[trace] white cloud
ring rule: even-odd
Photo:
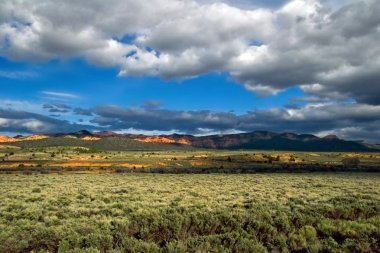
[[[46,122],[41,122],[40,120],[32,119],[12,119],[0,118],[0,129],[6,129],[12,131],[12,129],[23,129],[23,132],[31,132],[33,133],[38,132],[42,132],[46,131],[47,132],[52,127],[50,124],[46,124]]]
[[[38,75],[34,72],[30,71],[14,71],[4,70],[0,70],[0,77],[2,77],[12,79],[27,79],[36,77]]]
[[[63,98],[72,99],[79,98],[79,96],[71,93],[60,92],[50,91],[43,91],[42,94],[53,97],[58,98]]]
[[[150,131],[137,129],[131,128],[127,128],[129,129],[126,129],[115,131],[116,133],[123,134],[134,134],[139,135],[137,134],[148,135],[162,135],[179,134],[186,134],[179,130],[161,131]]]
[[[9,124],[9,120],[5,118],[0,118],[0,126],[3,127],[7,127]]]
[[[230,1],[161,0],[141,1],[134,0],[82,1],[25,0],[25,1],[0,1],[0,55],[11,59],[27,61],[44,61],[58,58],[83,57],[90,63],[102,66],[116,66],[120,68],[119,76],[138,75],[153,75],[166,79],[171,78],[184,79],[211,72],[227,72],[251,91],[263,94],[275,93],[292,86],[320,84],[322,93],[311,92],[311,95],[337,97],[352,97],[361,103],[380,104],[380,84],[380,50],[378,43],[380,36],[380,2],[376,0],[327,1],[323,0],[293,0],[276,9],[262,8],[248,4],[234,4]]]
[[[102,47],[89,50],[85,53],[87,60],[92,63],[101,66],[119,66],[123,64],[125,60],[124,61],[124,56],[125,56],[134,51],[137,50],[137,47],[133,45],[127,45],[119,42],[113,39],[110,39],[106,41],[104,46]]]
[[[21,126],[25,127],[27,129],[32,132],[35,132],[42,131],[46,130],[46,126],[45,126],[44,122],[42,122],[38,120],[28,120],[30,121],[21,122]]]

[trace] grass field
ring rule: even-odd
[[[380,171],[380,153],[330,152],[299,152],[243,150],[239,151],[219,150],[202,150],[198,149],[178,150],[134,151],[99,151],[95,149],[80,147],[65,147],[23,148],[12,146],[0,146],[0,171],[46,171],[52,168],[74,169],[92,171],[100,171],[109,170],[113,171],[125,169],[148,172],[157,171],[178,172],[195,172],[197,168],[214,169],[210,172],[234,172],[265,171],[276,170],[280,171],[315,170],[319,171],[334,170],[348,170]],[[345,165],[344,160],[355,160],[359,163]]]
[[[271,252],[380,252],[380,173],[323,173],[291,174],[283,173],[239,174],[235,175],[213,174],[75,174],[0,174],[0,252]]]

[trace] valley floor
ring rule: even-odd
[[[179,252],[380,252],[380,173],[312,173],[300,174],[272,173],[227,175],[221,174],[179,174],[65,174],[0,174],[0,252]]]
[[[12,172],[31,173],[35,172],[48,173],[54,171],[79,171],[88,173],[109,172],[153,172],[186,173],[243,173],[276,171],[285,172],[320,171],[355,171],[380,172],[380,153],[376,152],[363,153],[353,152],[308,152],[241,150],[236,151],[226,150],[204,150],[199,149],[185,150],[128,151],[101,151],[83,147],[56,147],[34,148],[22,148],[14,146],[0,146],[0,172]]]

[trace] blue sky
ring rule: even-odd
[[[38,1],[9,1],[0,3],[0,133],[13,135],[63,131],[68,132],[81,129],[152,133],[166,133],[177,132],[195,134],[242,132],[260,130],[283,132],[311,133],[318,135],[335,134],[342,138],[378,141],[380,133],[376,126],[380,121],[380,87],[379,82],[380,55],[377,41],[380,36],[379,2],[374,0],[327,1],[323,0],[290,0],[266,1],[256,0],[198,1],[156,0],[149,2],[112,0],[109,4],[97,0],[92,3],[76,2]]]
[[[272,107],[281,107],[292,103],[291,98],[305,94],[298,88],[289,88],[275,95],[267,96],[258,96],[254,93],[247,91],[244,87],[233,81],[227,73],[212,73],[189,79],[163,80],[157,77],[117,77],[118,70],[114,68],[101,68],[92,66],[80,59],[65,61],[54,61],[38,64],[28,64],[11,61],[0,57],[1,66],[5,66],[4,71],[25,73],[26,75],[12,78],[1,76],[2,90],[1,99],[24,100],[30,100],[41,103],[50,102],[64,102],[72,106],[93,107],[102,104],[109,104],[126,107],[135,106],[141,106],[148,102],[156,102],[161,106],[168,109],[193,110],[232,111],[242,114],[255,109],[264,109]],[[44,92],[52,92],[70,94],[74,97],[64,97],[48,96]]]

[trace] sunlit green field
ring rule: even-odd
[[[183,174],[179,175],[163,174],[66,174],[0,174],[0,252],[380,252],[380,173],[369,173],[283,174],[278,173],[266,174]]]
[[[239,172],[262,171],[287,171],[291,172],[300,170],[311,171],[340,171],[344,170],[367,171],[375,171],[380,172],[380,153],[376,152],[365,153],[349,152],[308,152],[274,151],[244,150],[233,151],[229,150],[206,150],[202,149],[184,150],[133,151],[102,151],[81,147],[64,147],[24,148],[0,145],[0,173],[5,171],[38,172],[47,172],[53,168],[67,170],[73,169],[91,172],[103,171],[112,172],[123,172],[123,169],[147,172],[159,172],[161,168],[167,172],[197,172],[197,169],[214,169],[210,172]],[[358,164],[345,164],[344,160],[357,160]]]

